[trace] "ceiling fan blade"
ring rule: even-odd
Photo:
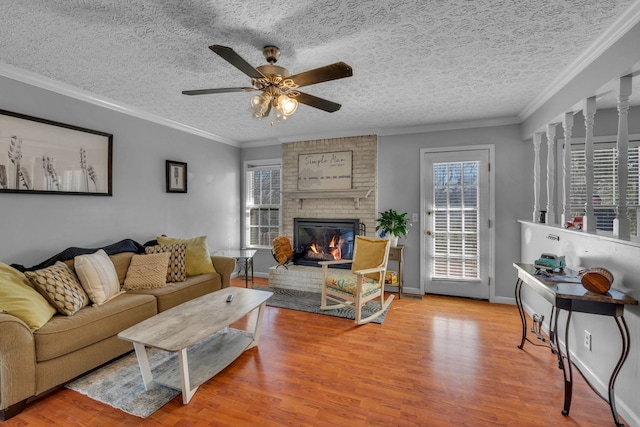
[[[327,100],[311,95],[302,92],[298,92],[298,95],[294,97],[297,101],[306,105],[326,111],[331,113],[337,111],[341,108],[341,104],[340,104]]]
[[[210,89],[192,90],[182,91],[182,94],[187,95],[195,95],[212,94],[218,93],[241,92],[248,92],[258,90],[254,88],[248,87],[238,87],[236,88],[224,88]]]
[[[213,45],[208,47],[214,52],[220,56],[231,64],[250,77],[254,79],[259,79],[265,77],[265,76],[247,62],[231,48],[223,46],[217,45]]]
[[[296,74],[287,78],[292,80],[299,87],[311,85],[332,80],[344,78],[352,76],[353,74],[352,68],[344,62],[338,62],[333,64]]]

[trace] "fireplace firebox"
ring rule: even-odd
[[[323,261],[353,259],[355,236],[364,233],[361,229],[361,225],[358,219],[333,219],[311,218],[294,218],[294,260],[296,264],[319,267],[318,262]],[[351,268],[351,264],[341,264],[334,267],[347,269]]]

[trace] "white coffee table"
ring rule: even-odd
[[[145,386],[147,390],[154,382],[181,391],[183,396],[183,404],[188,404],[200,385],[214,376],[231,363],[246,350],[258,345],[264,308],[268,299],[272,296],[271,292],[234,287],[230,287],[199,297],[158,314],[135,325],[119,333],[118,337],[133,343]],[[170,368],[154,379],[152,375],[147,356],[146,347],[153,347],[178,354],[178,364]],[[252,330],[239,330],[228,326],[256,309],[259,309]],[[190,350],[189,348],[207,339],[211,338],[206,344]],[[227,304],[226,300],[229,295],[233,295],[233,300]]]

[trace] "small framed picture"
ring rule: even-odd
[[[187,163],[167,160],[166,163],[166,193],[187,193]]]

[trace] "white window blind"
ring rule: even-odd
[[[619,199],[619,190],[617,184],[617,149],[615,143],[594,143],[593,184],[593,203],[597,230],[613,231],[613,221],[616,216],[615,209]],[[584,215],[586,202],[585,153],[583,144],[573,144],[571,148],[571,177],[570,210],[573,217]],[[631,235],[637,235],[636,208],[639,204],[639,187],[640,183],[639,164],[639,149],[640,141],[630,141],[628,155],[628,165],[629,169],[627,191],[627,204],[629,208],[629,217],[631,224]]]
[[[434,209],[433,264],[432,278],[440,278],[479,279],[479,210],[478,191],[479,187],[478,172],[479,162],[434,163],[434,199],[433,203]]]
[[[280,236],[281,186],[281,164],[272,162],[260,164],[245,164],[245,247],[271,248],[274,237]]]

